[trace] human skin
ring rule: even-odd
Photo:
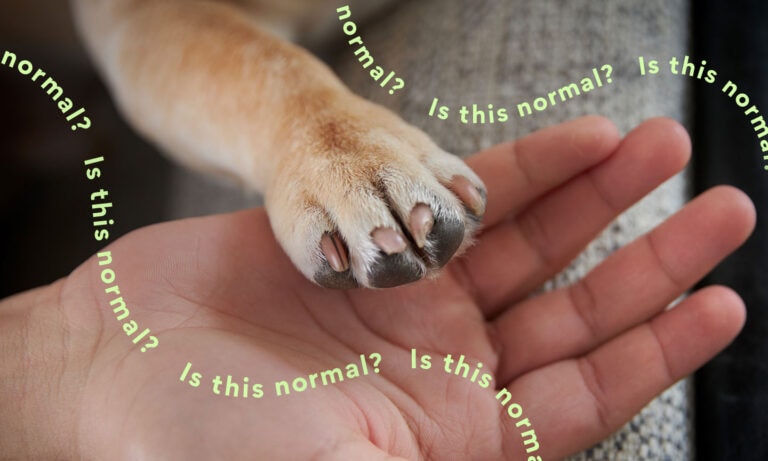
[[[159,339],[158,347],[143,352],[127,337],[112,311],[95,256],[56,283],[11,297],[0,303],[0,459],[188,460],[195,459],[432,459],[527,459],[519,430],[490,390],[442,370],[442,356],[463,354],[494,373],[493,387],[508,389],[536,431],[541,459],[558,459],[607,437],[659,393],[710,359],[736,336],[746,318],[743,302],[726,287],[707,287],[692,294],[670,309],[666,307],[745,240],[754,227],[755,211],[749,199],[737,189],[722,186],[702,194],[654,230],[616,252],[575,285],[533,297],[527,295],[568,264],[591,239],[619,213],[683,167],[691,151],[685,130],[669,119],[649,119],[622,139],[608,120],[587,116],[484,151],[467,160],[488,186],[488,207],[477,245],[447,266],[440,277],[389,290],[329,290],[313,285],[297,272],[275,241],[263,208],[159,224],[137,230],[110,244],[115,280],[135,320]],[[373,352],[381,354],[380,372],[286,396],[275,396],[273,383],[352,363]],[[216,375],[263,384],[263,398],[214,395],[210,380]],[[433,358],[431,370],[411,369],[411,347]],[[179,379],[188,361],[201,376],[199,388]]]

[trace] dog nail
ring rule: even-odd
[[[430,207],[427,205],[419,202],[413,209],[410,216],[410,222],[409,222],[411,234],[416,244],[419,248],[423,248],[426,244],[427,238],[433,227],[434,223],[434,219]]]
[[[382,251],[388,255],[390,255],[403,252],[407,247],[406,241],[400,233],[393,229],[389,228],[376,228],[371,235],[374,242]]]
[[[480,192],[466,177],[458,175],[453,177],[452,179],[450,188],[457,196],[469,209],[473,213],[478,217],[482,217],[485,213],[486,205],[485,200]]]
[[[321,250],[325,256],[328,263],[335,272],[343,272],[349,269],[349,263],[347,251],[343,242],[337,232],[329,233],[325,232],[323,235],[320,242]]]

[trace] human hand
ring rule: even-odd
[[[27,444],[38,435],[47,445],[39,451],[73,459],[320,459],[337,460],[414,459],[558,459],[601,440],[621,426],[657,394],[705,362],[732,340],[744,323],[744,306],[736,294],[723,287],[703,288],[667,311],[666,307],[745,240],[754,225],[754,208],[744,194],[726,186],[703,194],[649,234],[615,253],[576,285],[532,298],[526,296],[565,266],[616,215],[684,166],[689,154],[689,140],[681,126],[660,118],[642,124],[621,141],[614,127],[602,118],[588,117],[541,131],[515,142],[497,146],[467,160],[488,186],[488,209],[478,244],[448,265],[440,278],[386,290],[327,290],[310,284],[298,273],[276,243],[263,209],[159,224],[135,231],[110,245],[115,281],[105,285],[95,256],[55,285],[5,301],[0,310],[5,317],[36,297],[24,330],[42,343],[25,351],[28,379],[19,401]],[[276,398],[272,383],[342,366],[374,351],[381,354],[380,372]],[[143,352],[127,338],[109,305],[118,295],[104,290],[116,284],[133,318],[159,339],[158,347]],[[494,374],[491,389],[442,370],[442,356],[466,356],[472,370],[479,361]],[[263,398],[228,397],[212,392],[211,379],[217,375],[264,384]],[[524,415],[514,420],[496,398],[492,387],[508,389]],[[411,348],[433,357],[431,370],[411,369]],[[179,379],[187,363],[202,374],[200,388]],[[534,428],[539,449],[527,455],[521,432]],[[514,425],[527,417],[530,429]]]

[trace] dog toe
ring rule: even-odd
[[[378,288],[389,288],[413,282],[419,280],[425,276],[426,270],[420,258],[410,251],[405,251],[401,253],[389,254],[382,254],[371,266],[368,271],[367,276],[368,282],[371,287]]]
[[[486,205],[486,194],[484,190],[475,186],[468,178],[462,175],[457,175],[452,178],[448,186],[449,189],[461,200],[468,212],[472,215],[473,219],[480,220],[485,213]]]
[[[326,263],[321,265],[320,268],[314,273],[313,279],[316,283],[326,288],[339,289],[349,289],[356,288],[360,286],[350,269],[342,272],[337,272]]]
[[[443,267],[451,258],[461,246],[465,238],[465,228],[464,221],[459,215],[449,215],[443,214],[435,217],[433,228],[427,238],[427,243],[424,248],[424,253],[430,267],[435,269]]]

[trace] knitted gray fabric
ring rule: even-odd
[[[600,113],[609,117],[625,132],[650,116],[667,115],[685,123],[687,78],[662,72],[654,76],[639,76],[637,59],[640,55],[666,63],[673,55],[682,61],[687,51],[688,12],[687,2],[660,0],[598,2],[585,0],[557,1],[425,0],[402,3],[378,20],[358,24],[358,31],[377,63],[404,79],[407,85],[391,95],[375,83],[353,55],[339,26],[335,68],[353,91],[390,108],[432,136],[444,149],[463,156],[497,143],[584,114]],[[683,460],[692,458],[690,384],[685,380],[666,391],[612,437],[570,460]],[[558,288],[582,277],[609,254],[658,224],[682,205],[686,197],[686,179],[679,175],[616,220],[562,273],[545,285],[544,289]],[[256,204],[234,191],[181,169],[173,177],[175,193],[169,217],[220,212]],[[605,64],[613,65],[612,83],[522,119],[516,116],[516,105],[592,75],[592,68],[600,69]],[[464,125],[458,122],[458,106],[506,107],[511,116],[506,123]],[[427,115],[434,96],[452,109],[448,121]]]

